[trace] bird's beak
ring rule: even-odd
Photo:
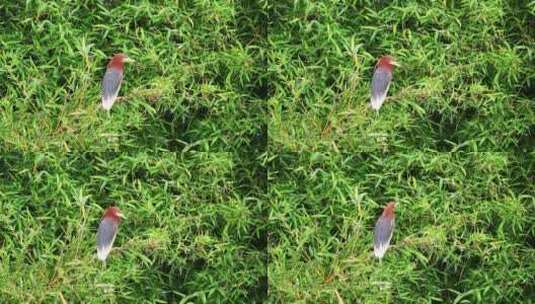
[[[392,59],[391,64],[397,67],[401,67],[401,64],[393,60]]]
[[[127,57],[123,59],[123,62],[127,63],[131,63],[135,62],[135,60],[129,57]]]
[[[118,215],[121,219],[125,219],[125,217],[122,213],[118,212],[120,213],[117,213],[117,217]]]

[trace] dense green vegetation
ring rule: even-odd
[[[269,138],[275,151],[282,149],[297,151],[331,150],[344,152],[363,151],[408,151],[426,149],[445,152],[462,150],[475,152],[521,150],[532,148],[535,119],[533,100],[535,80],[535,39],[534,28],[535,2],[491,0],[493,1],[392,1],[349,1],[345,2],[331,1],[319,2],[295,1],[294,6],[276,2],[272,10],[273,25],[269,30],[269,68],[273,92],[269,100],[271,111]],[[370,79],[378,56],[392,54],[404,67],[394,70],[394,81],[390,89],[390,96],[377,116],[368,108]]]
[[[204,1],[88,1],[9,0],[0,2],[0,266],[0,302],[25,303],[531,303],[535,297],[535,1],[372,1]],[[108,114],[100,109],[100,83],[109,57],[123,51],[137,62],[127,65],[120,99]],[[107,264],[103,266],[95,257],[95,234],[102,211],[115,203],[126,216]],[[369,110],[369,83],[378,56],[392,54],[403,66],[395,70],[389,97],[378,114]],[[397,225],[391,248],[381,263],[372,258],[373,226],[386,201],[397,200]]]
[[[261,24],[252,13],[256,10],[226,1],[204,1],[174,4],[173,0],[157,6],[146,1],[135,4],[123,4],[119,1],[29,1],[23,6],[19,1],[8,1],[0,7],[2,31],[1,36],[1,119],[0,126],[3,145],[11,149],[40,151],[57,150],[81,150],[85,151],[159,149],[174,151],[193,150],[209,152],[230,150],[229,146],[237,148],[248,145],[257,138],[263,122],[263,102],[258,94],[259,78],[265,68],[259,64],[260,45],[264,36]],[[126,66],[125,79],[121,93],[126,98],[118,102],[110,115],[99,109],[100,97],[100,82],[109,58],[117,52],[125,52],[137,62]]]
[[[531,303],[535,297],[535,152],[535,1],[483,1],[294,1],[291,5],[278,1],[272,6],[268,53],[272,93],[269,98],[270,113],[269,146],[275,159],[270,168],[269,182],[271,195],[269,284],[272,298],[282,303]],[[393,55],[403,66],[395,70],[389,97],[377,115],[368,108],[370,81],[377,58],[385,54]],[[397,227],[393,239],[393,246],[381,264],[372,258],[373,225],[388,200],[397,200]]]
[[[266,150],[265,102],[259,88],[263,70],[260,47],[265,35],[262,16],[254,6],[226,1],[167,1],[156,4],[145,1],[1,1],[0,6],[0,235],[0,303],[111,303],[116,302],[233,303],[265,298],[267,291],[265,213],[265,171],[257,158]],[[125,52],[137,62],[127,65],[121,95],[125,97],[115,105],[109,114],[100,109],[100,84],[108,59],[117,52]],[[121,225],[115,248],[105,268],[96,260],[95,235],[103,209],[117,203],[127,218]]]
[[[238,302],[265,296],[261,283],[265,275],[265,253],[262,230],[265,221],[259,216],[262,206],[251,181],[247,181],[247,169],[238,164],[232,153],[202,152],[195,153],[138,152],[134,153],[74,153],[64,157],[49,153],[4,153],[0,165],[1,246],[0,291],[3,301],[10,303],[60,302],[62,298],[69,302],[101,303],[122,302],[178,302],[185,299],[195,302]],[[104,208],[112,204],[118,205],[127,217],[121,225],[115,248],[104,267],[96,258],[95,232]]]
[[[505,153],[441,153],[425,151],[379,155],[366,153],[344,154],[333,152],[319,152],[285,155],[278,158],[273,167],[271,178],[272,208],[270,219],[270,247],[269,284],[273,297],[285,303],[301,302],[306,303],[425,303],[429,302],[460,303],[530,303],[535,293],[535,215],[534,181],[535,159],[533,153],[527,161],[524,156]],[[393,245],[380,264],[372,256],[373,225],[388,200],[398,201],[396,224]]]

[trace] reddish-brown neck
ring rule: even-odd
[[[107,67],[110,68],[114,68],[122,71],[124,67],[123,57],[121,56],[117,56],[117,55],[112,58]]]
[[[394,215],[395,203],[393,202],[389,202],[386,207],[385,207],[383,212],[383,216],[391,218],[394,218],[395,214]]]

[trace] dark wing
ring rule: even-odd
[[[374,253],[376,257],[381,258],[383,257],[390,244],[390,241],[392,237],[394,226],[394,220],[383,216],[381,216],[378,220],[375,227],[374,234]]]
[[[391,71],[385,68],[380,67],[375,70],[372,81],[371,88],[371,100],[370,104],[373,109],[378,110],[382,105],[385,99],[392,79],[392,75]]]
[[[104,218],[101,222],[98,229],[97,236],[97,254],[99,259],[103,261],[105,260],[111,250],[114,241],[117,234],[118,228],[118,224],[116,221],[109,218]]]
[[[102,83],[102,105],[104,109],[109,110],[112,106],[116,99],[121,86],[122,79],[124,74],[119,70],[114,68],[108,68],[105,73]]]

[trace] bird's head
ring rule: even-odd
[[[121,210],[117,207],[114,206],[112,207],[107,208],[104,214],[103,218],[109,218],[113,219],[117,221],[120,221],[125,216],[119,211]]]
[[[108,65],[108,67],[112,67],[116,68],[123,69],[124,62],[125,63],[130,63],[135,62],[133,59],[129,58],[126,54],[122,53],[118,53],[113,56]]]
[[[395,60],[392,56],[386,55],[381,57],[380,56],[378,63],[377,62],[377,67],[383,67],[392,70],[394,66],[399,67],[400,67],[400,64],[397,62]]]
[[[129,57],[124,53],[118,53],[113,56],[112,60],[114,59],[119,61],[127,63],[132,62],[134,62],[134,60]]]

